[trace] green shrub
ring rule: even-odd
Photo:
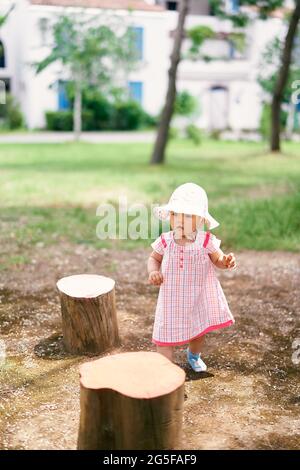
[[[84,109],[91,112],[92,118],[92,130],[107,130],[112,128],[113,119],[114,115],[114,107],[112,103],[97,90],[90,89],[85,91],[84,90],[82,103]]]
[[[108,130],[133,130],[145,127],[154,127],[157,123],[157,118],[146,113],[138,103],[132,100],[126,101],[119,101],[115,103],[111,102],[97,90],[87,90],[83,93],[82,106],[83,104],[82,121],[82,127],[85,131]],[[59,131],[71,131],[73,128],[73,110],[63,110],[65,111],[46,112],[46,126],[48,130]],[[69,100],[72,102],[72,95]]]
[[[144,127],[153,127],[157,125],[157,118],[150,115],[144,111],[140,104],[133,100],[127,100],[125,97],[124,90],[119,90],[120,93],[116,94],[109,99],[96,88],[91,87],[83,91],[82,104],[84,109],[92,112],[93,118],[92,130],[132,130]]]
[[[192,124],[189,124],[186,128],[185,130],[186,136],[189,139],[196,145],[200,145],[201,144],[202,136],[201,130],[196,126]]]
[[[64,110],[66,111],[49,112],[51,111],[45,113],[46,121],[46,126],[47,130],[54,131],[72,131],[73,127],[73,115],[72,111],[70,111]]]
[[[145,112],[144,113],[144,121],[145,127],[156,127],[159,123],[159,118],[158,116],[154,116]]]
[[[96,126],[93,112],[90,110],[85,109],[82,113],[82,130],[85,131],[91,131],[98,130],[100,129]]]
[[[263,139],[268,140],[270,136],[271,132],[271,105],[268,103],[264,103],[261,114],[260,121],[259,129],[260,133],[263,138]],[[281,109],[280,118],[280,123],[281,129],[285,128],[287,120],[287,112],[282,110]]]
[[[209,135],[212,140],[220,140],[221,136],[221,132],[223,132],[219,129],[214,129],[210,131]]]
[[[175,139],[179,137],[179,130],[177,128],[173,127],[169,127],[168,134],[168,139]]]
[[[1,106],[0,107],[0,118],[1,126],[6,129],[10,129],[11,130],[21,128],[24,124],[24,120],[19,105],[11,94],[6,94],[6,104]]]
[[[259,130],[262,137],[266,140],[268,139],[270,135],[271,123],[271,107],[270,105],[265,103],[262,108],[260,119]]]
[[[148,116],[138,103],[130,100],[126,102],[115,104],[113,123],[112,128],[116,130],[134,130],[146,126]]]
[[[182,92],[177,93],[176,97],[174,110],[175,114],[182,116],[189,116],[193,114],[197,109],[197,102],[196,98],[186,91],[182,91]]]
[[[7,115],[8,125],[10,129],[17,129],[22,127],[24,123],[23,118],[19,105],[11,95],[9,95],[7,99],[7,108],[8,106]]]
[[[54,131],[65,131],[65,132],[73,130],[73,112],[68,110],[62,111],[51,111],[45,113],[46,119],[46,126],[47,130]],[[93,113],[85,109],[82,114],[82,130],[87,131],[94,130]]]

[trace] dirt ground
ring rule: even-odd
[[[300,449],[300,389],[299,380],[300,364],[292,363],[293,341],[300,336],[300,254],[275,252],[271,253],[243,252],[237,253],[239,268],[232,272],[220,272],[219,277],[236,321],[235,326],[208,334],[204,358],[208,366],[208,372],[200,375],[195,373],[186,365],[183,347],[176,349],[176,363],[185,369],[187,376],[185,390],[184,419],[182,449]],[[82,273],[99,273],[116,279],[116,297],[122,346],[109,352],[154,350],[151,335],[158,289],[147,284],[146,261],[149,250],[141,249],[129,252],[99,250],[83,245],[60,244],[48,247],[37,245],[30,254],[31,264],[0,272],[0,346],[6,349],[6,358],[0,356],[0,417],[0,449],[75,449],[79,416],[79,386],[78,365],[88,358],[67,355],[62,347],[60,304],[55,288],[56,280],[66,275]]]

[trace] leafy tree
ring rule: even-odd
[[[280,113],[282,102],[284,98],[284,91],[287,85],[290,67],[292,60],[292,52],[297,32],[297,28],[300,20],[300,0],[294,0],[294,9],[288,16],[288,24],[287,33],[283,44],[282,51],[278,68],[278,73],[274,82],[272,93],[270,147],[272,151],[276,151],[280,150]],[[178,64],[182,58],[181,54],[182,42],[185,35],[184,27],[189,5],[189,0],[180,0],[181,7],[178,17],[178,24],[174,40],[173,52],[171,58],[171,65],[169,71],[169,79],[168,90],[155,144],[152,156],[151,163],[163,163],[165,150],[168,137],[168,130],[174,110],[174,105],[176,94],[176,80]],[[230,20],[235,27],[242,29],[246,27],[253,19],[258,18],[266,21],[274,11],[285,6],[285,0],[239,0],[239,8],[235,11],[231,11],[226,8],[226,3],[222,0],[210,0],[210,7],[213,14],[223,19]],[[212,31],[206,26],[200,25],[199,27],[195,27],[188,33],[188,37],[192,40],[192,45],[189,52],[191,57],[197,59],[204,40],[214,36]],[[227,37],[231,39],[239,50],[243,48],[244,40],[244,34],[240,31],[235,31]],[[202,59],[212,59],[203,57]]]
[[[168,75],[169,77],[167,95],[160,122],[156,140],[152,155],[151,164],[164,163],[164,156],[168,138],[168,131],[174,110],[174,106],[176,95],[176,82],[178,65],[182,57],[181,53],[183,38],[187,37],[193,42],[188,54],[190,59],[198,59],[211,60],[211,57],[201,57],[199,53],[205,40],[216,37],[215,33],[209,27],[202,25],[196,26],[189,31],[185,31],[185,22],[189,7],[189,0],[180,0],[180,9],[178,17],[178,24],[175,33],[173,51],[171,57],[171,63]],[[210,0],[210,7],[213,14],[223,19],[229,20],[238,28],[244,28],[254,16],[253,12],[261,19],[267,19],[272,11],[284,5],[284,0],[239,0],[240,8],[235,12],[231,12],[226,9],[226,3],[222,0]],[[231,40],[241,49],[244,43],[244,36],[242,32],[238,31],[231,35]],[[251,9],[244,8],[242,7],[251,7]]]
[[[198,104],[196,98],[188,92],[187,91],[183,91],[178,93],[177,94],[175,102],[174,113],[181,116],[189,116],[193,114],[197,109],[198,108]]]
[[[10,7],[8,11],[3,15],[0,15],[0,28],[4,25],[8,18],[10,14],[14,9],[15,7],[15,3],[13,3]]]
[[[268,43],[265,50],[262,55],[259,70],[258,81],[265,93],[266,97],[266,101],[271,102],[273,93],[278,76],[278,71],[280,64],[280,56],[282,55],[283,45],[283,41],[278,36]],[[294,50],[292,61],[289,71],[287,82],[284,88],[282,96],[282,102],[287,104],[290,102],[292,93],[293,92],[292,83],[300,77],[300,63],[296,56],[296,50]],[[300,41],[300,34],[297,35]]]
[[[53,42],[52,49],[49,55],[36,65],[36,72],[39,73],[55,62],[60,63],[64,73],[69,75],[69,81],[74,94],[73,118],[75,139],[79,138],[82,127],[82,96],[83,90],[90,86],[96,86],[106,93],[111,89],[116,79],[124,78],[129,71],[134,65],[137,59],[136,50],[134,46],[134,36],[130,28],[125,28],[121,34],[117,34],[113,28],[117,25],[109,26],[103,22],[99,16],[89,19],[84,14],[78,15],[62,15],[53,26]]]
[[[185,22],[188,12],[190,0],[181,0],[177,26],[175,33],[173,48],[171,56],[171,62],[168,74],[168,85],[166,99],[159,124],[157,135],[151,159],[151,164],[163,164],[165,152],[169,135],[169,129],[174,109],[176,94],[176,83],[178,66],[181,59],[181,51],[184,34],[184,30]]]
[[[200,50],[205,40],[210,39],[215,37],[215,33],[214,32],[210,27],[201,25],[198,25],[194,27],[187,31],[187,36],[191,41],[191,46],[188,52],[188,58],[195,59],[199,58]]]
[[[300,0],[295,0],[295,7],[288,20],[288,29],[285,38],[281,54],[281,61],[273,92],[272,104],[271,129],[270,146],[272,151],[276,152],[280,151],[280,117],[281,107],[284,95],[284,91],[288,81],[292,59],[292,55],[300,19]]]
[[[300,19],[300,0],[294,0],[294,9],[287,15],[288,23],[287,32],[282,47],[278,72],[273,87],[272,95],[271,118],[270,149],[276,152],[280,150],[280,116],[281,108],[284,97],[284,91],[288,82],[289,72],[292,61],[292,53],[297,33],[297,30]],[[274,10],[285,6],[285,0],[239,0],[240,8],[238,12],[228,13],[225,8],[223,0],[211,0],[211,4],[215,14],[224,19],[229,19],[237,26],[244,27],[256,16],[261,19],[266,20]]]

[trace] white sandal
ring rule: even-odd
[[[185,351],[187,352],[187,356],[188,362],[192,368],[195,372],[204,372],[207,370],[207,366],[206,365],[203,361],[200,356],[200,354],[195,354],[190,352],[189,348]]]

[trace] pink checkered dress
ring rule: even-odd
[[[179,245],[175,242],[173,230],[169,232],[164,233],[151,244],[152,248],[163,257],[161,268],[164,280],[160,287],[155,315],[152,342],[158,345],[179,345],[184,344],[210,331],[231,325],[235,322],[230,310],[221,286],[216,274],[216,269],[207,254],[217,251],[221,242],[211,232],[198,231],[195,241],[184,246]]]

